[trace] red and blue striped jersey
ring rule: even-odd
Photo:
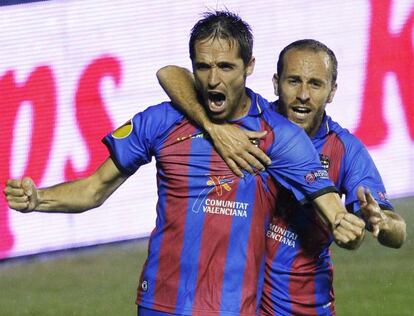
[[[276,211],[267,231],[266,246],[267,254],[261,311],[261,315],[304,315],[308,316],[317,315],[335,315],[333,286],[333,270],[329,247],[332,241],[332,237],[315,212],[310,204],[299,204],[293,195],[284,189],[280,189],[278,194]],[[359,204],[357,197],[357,188],[361,185],[369,188],[374,197],[383,209],[393,209],[386,196],[385,189],[379,173],[365,146],[354,136],[326,115],[316,135],[311,139],[319,154],[320,160],[340,193],[345,195],[345,203],[348,210],[358,214]]]
[[[150,161],[153,156],[156,160],[158,194],[156,226],[150,235],[148,256],[141,275],[136,302],[141,306],[155,310],[183,315],[257,315],[263,282],[265,243],[265,233],[269,223],[271,212],[275,207],[278,184],[293,192],[298,200],[312,199],[326,192],[336,190],[319,161],[318,155],[303,130],[269,109],[268,102],[250,90],[246,90],[252,102],[248,115],[232,122],[242,128],[252,130],[267,130],[268,134],[258,145],[272,158],[272,164],[266,171],[253,175],[246,173],[242,179],[234,175],[214,149],[208,137],[167,102],[151,107],[135,116],[129,123],[105,137],[104,142],[107,146],[116,165],[123,174],[131,175],[142,165]]]

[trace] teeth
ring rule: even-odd
[[[309,113],[310,111],[309,109],[305,108],[294,108],[292,109],[296,112],[303,113]]]

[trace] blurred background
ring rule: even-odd
[[[338,89],[333,103],[328,105],[328,114],[359,137],[367,146],[383,178],[389,196],[407,222],[408,239],[402,249],[394,250],[381,247],[368,237],[366,242],[358,251],[346,252],[334,247],[335,285],[338,315],[414,315],[414,304],[409,299],[414,293],[414,247],[413,243],[414,173],[414,0],[282,1],[176,1],[90,0],[4,1],[0,2],[0,149],[0,183],[29,174],[41,188],[91,173],[109,154],[100,139],[139,111],[165,100],[166,96],[158,84],[154,73],[167,63],[191,67],[188,51],[188,41],[191,28],[205,10],[226,8],[237,13],[251,25],[255,38],[256,69],[246,84],[270,100],[275,100],[271,79],[276,67],[278,53],[285,46],[296,39],[313,38],[326,43],[336,54],[339,62]],[[136,284],[146,252],[146,238],[154,227],[156,198],[155,167],[151,163],[138,171],[100,208],[79,215],[57,214],[22,214],[9,210],[2,195],[0,201],[0,315],[133,315]]]

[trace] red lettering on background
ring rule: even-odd
[[[12,164],[11,157],[14,129],[17,128],[24,128],[31,131],[31,135],[28,159],[23,175],[30,175],[36,183],[41,182],[48,162],[56,120],[56,91],[53,74],[50,67],[42,66],[35,69],[30,75],[25,84],[20,84],[15,82],[15,76],[13,71],[8,71],[4,76],[0,78],[0,90],[1,128],[0,147],[2,152],[1,156],[0,171],[0,182],[3,186],[9,177],[10,179],[10,168]],[[14,238],[9,223],[8,205],[3,197],[0,201],[0,258],[4,258],[11,249],[14,243]],[[18,111],[23,101],[30,101],[33,115],[31,126],[27,127],[14,126]]]
[[[110,117],[107,112],[101,95],[100,86],[103,77],[110,76],[118,86],[121,76],[121,66],[117,59],[110,57],[101,57],[90,64],[84,71],[81,76],[76,94],[76,116],[78,125],[87,145],[89,156],[89,161],[87,167],[81,171],[76,171],[73,166],[72,162],[69,158],[65,165],[65,179],[69,180],[86,176],[94,172],[99,165],[108,157],[108,152],[105,146],[101,142],[102,137],[114,129]]]
[[[368,50],[368,61],[366,71],[366,76],[364,86],[363,101],[360,120],[355,133],[367,146],[373,146],[381,144],[386,138],[388,134],[388,126],[384,116],[384,83],[385,75],[391,72],[395,74],[406,118],[407,129],[412,140],[414,140],[414,89],[412,88],[414,80],[414,58],[413,54],[412,41],[414,21],[414,10],[411,11],[409,16],[399,34],[391,34],[388,26],[390,21],[391,11],[391,0],[371,0],[371,13],[370,32]]]
[[[27,163],[22,175],[29,175],[37,183],[41,183],[49,160],[56,121],[56,90],[54,77],[49,67],[43,66],[35,69],[30,75],[25,84],[15,83],[15,76],[13,71],[8,71],[0,80],[0,109],[2,109],[0,147],[2,151],[0,169],[0,183],[4,184],[11,177],[10,168],[12,164],[11,155],[14,137],[14,129],[20,127],[15,125],[19,109],[24,101],[30,101],[32,108],[32,115],[30,128],[31,136]],[[85,140],[89,156],[88,166],[83,171],[77,171],[73,168],[72,161],[68,159],[65,165],[64,176],[66,180],[82,177],[90,174],[99,166],[108,155],[107,149],[101,143],[100,139],[114,128],[107,111],[100,90],[100,85],[103,78],[110,76],[116,85],[120,84],[121,72],[121,66],[117,59],[110,57],[103,57],[91,62],[81,75],[75,97],[75,110],[79,129]],[[7,201],[1,197],[0,202],[0,259],[7,257],[14,244],[14,237],[10,227]]]

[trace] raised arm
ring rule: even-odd
[[[63,183],[47,188],[37,189],[31,178],[16,179],[8,180],[4,191],[9,207],[23,213],[35,211],[40,212],[52,212],[79,213],[99,206],[127,179],[118,170],[111,158],[108,158],[91,176],[77,180]]]
[[[361,186],[358,189],[358,197],[363,217],[368,224],[368,228],[382,245],[393,248],[400,248],[406,239],[406,224],[403,218],[396,213],[388,210],[382,210],[376,200],[374,199],[369,190]]]
[[[240,169],[244,169],[250,173],[254,173],[254,169],[263,170],[265,166],[271,163],[269,157],[258,148],[252,144],[251,140],[262,138],[267,132],[257,132],[242,130],[229,124],[216,124],[210,121],[205,109],[199,102],[194,84],[194,79],[192,73],[184,68],[173,66],[166,66],[157,71],[157,77],[160,84],[175,105],[200,127],[209,134],[217,151],[232,171],[239,176],[244,176]]]

